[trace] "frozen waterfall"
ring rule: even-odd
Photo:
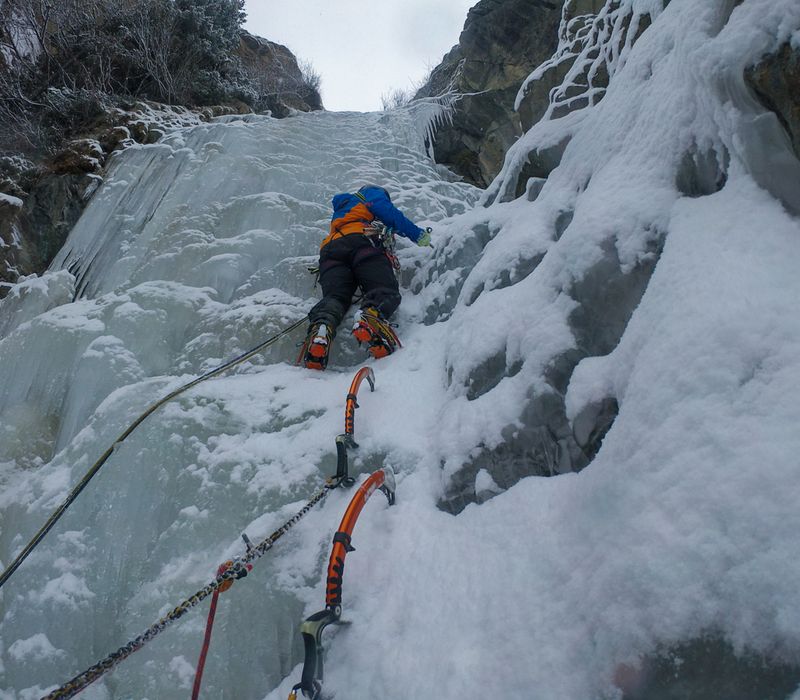
[[[325,632],[327,692],[347,700],[502,697],[518,700],[637,700],[669,697],[669,682],[685,673],[729,700],[798,700],[800,679],[800,511],[797,507],[800,371],[800,227],[795,189],[800,165],[777,118],[753,100],[743,81],[744,69],[783,44],[800,42],[800,5],[794,0],[618,0],[563,27],[559,58],[571,52],[610,82],[580,109],[541,120],[510,149],[503,171],[485,194],[456,180],[424,155],[425,121],[408,112],[231,118],[174,132],[157,144],[128,149],[116,161],[48,274],[22,281],[0,305],[0,479],[0,555],[6,564],[103,449],[152,400],[302,318],[316,299],[308,267],[327,225],[331,195],[367,182],[383,183],[410,218],[434,228],[434,251],[402,246],[401,351],[374,364],[377,391],[361,395],[354,472],[362,475],[386,463],[398,472],[397,506],[371,499],[353,536],[357,550],[347,559],[344,626]],[[292,366],[299,338],[285,341],[226,377],[206,382],[149,418],[113,457],[48,538],[2,589],[0,698],[27,700],[64,681],[127,641],[211,577],[219,563],[242,550],[240,532],[260,539],[295,512],[333,469],[345,395],[354,370],[369,360],[342,331],[328,372],[312,373]],[[284,700],[300,673],[299,621],[323,606],[325,557],[349,494],[336,491],[222,598],[203,687],[206,698]],[[205,621],[202,609],[181,621],[84,694],[87,699],[187,698]],[[526,164],[544,152],[559,163],[545,180],[527,180]],[[556,96],[578,98],[583,83],[577,68]]]
[[[431,224],[469,209],[480,191],[451,179],[424,155],[421,134],[410,115],[317,114],[279,120],[262,117],[223,119],[211,125],[175,132],[157,145],[129,148],[112,163],[108,176],[46,276],[25,282],[5,304],[13,308],[13,327],[2,341],[2,406],[4,476],[2,546],[5,553],[18,549],[106,446],[150,403],[187,379],[243,351],[303,316],[314,302],[313,276],[308,273],[329,219],[331,194],[374,181],[386,186],[409,217]],[[343,402],[352,371],[369,357],[353,343],[341,341],[324,377],[292,367],[301,335],[296,335],[229,377],[211,382],[153,416],[128,440],[4,590],[5,686],[34,695],[54,682],[64,680],[127,641],[212,575],[215,565],[241,549],[240,530],[262,538],[314,490],[335,466],[334,437],[342,431]],[[322,605],[316,594],[333,518],[346,494],[311,519],[284,549],[285,563],[264,562],[259,579],[233,611],[223,610],[207,672],[207,697],[256,697],[278,684],[300,659],[298,624],[306,606]],[[135,662],[108,676],[105,688],[114,697],[183,697],[203,622],[201,613],[143,651]],[[379,455],[357,467],[362,472],[393,449],[391,434],[379,429],[392,415],[370,396],[360,418],[364,457]],[[419,250],[402,251],[410,275],[423,261]],[[379,376],[383,403],[392,401],[389,381]],[[297,541],[309,538],[314,543],[295,561]],[[400,452],[393,459],[414,461]]]

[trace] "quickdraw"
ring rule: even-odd
[[[167,402],[204,381],[216,376],[247,360],[262,350],[272,345],[305,323],[305,317],[250,350],[211,370],[174,390],[147,408],[114,442],[97,460],[35,535],[0,576],[0,589],[32,551],[42,540],[118,447],[146,418]]]
[[[394,504],[396,487],[394,473],[388,465],[372,473],[360,487],[352,499],[333,538],[333,543],[327,571],[326,608],[310,616],[303,622],[300,628],[304,643],[305,657],[301,680],[291,690],[288,700],[297,700],[299,690],[309,700],[319,700],[321,692],[323,677],[323,650],[321,636],[326,627],[340,622],[342,610],[342,586],[346,554],[354,550],[351,541],[353,529],[365,504],[375,490],[380,489],[387,497],[390,506]]]
[[[233,580],[229,580],[220,585],[213,593],[207,618],[207,623],[200,655],[196,669],[194,682],[191,696],[192,700],[198,700],[201,686],[205,663],[210,644],[213,625],[215,619],[218,600],[220,593],[227,591],[233,585]],[[217,575],[219,575],[232,566],[234,562],[231,560],[227,561],[218,568]],[[252,546],[248,537],[244,533],[242,536],[248,551]],[[248,564],[245,573],[252,569],[252,565]]]

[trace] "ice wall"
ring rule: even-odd
[[[319,243],[327,230],[332,194],[377,181],[393,193],[396,204],[416,221],[428,224],[464,211],[474,203],[480,191],[455,181],[424,157],[424,125],[409,115],[318,114],[277,120],[264,117],[227,118],[208,125],[176,131],[155,145],[130,148],[114,160],[103,184],[45,277],[26,280],[2,303],[5,335],[0,342],[2,513],[0,544],[4,563],[33,534],[64,493],[136,415],[166,391],[253,346],[304,315],[318,296],[306,267],[315,262]],[[64,680],[131,638],[213,574],[215,563],[237,549],[239,532],[247,528],[252,538],[264,536],[331,471],[349,372],[368,357],[353,344],[339,344],[326,383],[292,366],[302,332],[251,360],[236,376],[208,384],[160,412],[125,443],[58,526],[3,590],[3,688],[14,697],[38,697],[37,690]],[[208,697],[248,698],[275,685],[298,660],[297,626],[304,604],[293,580],[276,580],[264,565],[264,581],[239,602],[238,614],[222,616],[220,638],[209,672]],[[184,697],[188,666],[195,663],[201,613],[100,685],[112,697]]]
[[[398,471],[398,505],[370,502],[355,533],[345,589],[346,626],[326,632],[326,690],[353,700],[486,697],[627,700],[683,697],[700,687],[737,700],[797,698],[800,553],[796,504],[800,325],[797,318],[800,231],[791,187],[798,165],[777,119],[752,100],[743,82],[744,69],[785,42],[800,42],[800,8],[794,0],[622,0],[585,17],[560,49],[609,74],[608,88],[562,109],[584,86],[577,71],[554,97],[560,105],[512,148],[502,173],[482,199],[423,158],[420,134],[411,115],[318,114],[285,120],[235,119],[176,133],[161,144],[131,152],[118,162],[59,258],[60,269],[11,295],[16,315],[0,345],[4,405],[1,547],[6,559],[108,442],[152,399],[303,315],[314,299],[304,269],[322,232],[330,193],[367,181],[384,182],[411,216],[434,226],[434,251],[404,247],[399,329],[404,349],[376,365],[377,391],[360,399],[358,473],[387,462]],[[2,686],[10,697],[32,698],[138,633],[174,602],[207,580],[219,562],[239,549],[239,531],[260,538],[289,516],[332,468],[343,399],[361,356],[342,334],[331,371],[318,375],[292,367],[293,343],[277,347],[233,376],[202,385],[142,426],[3,592]],[[322,564],[348,495],[336,492],[222,601],[205,683],[208,697],[284,699],[299,676],[298,620],[323,606]],[[202,614],[195,613],[108,677],[95,697],[185,698],[202,635]],[[527,163],[549,161],[549,177],[528,179]]]

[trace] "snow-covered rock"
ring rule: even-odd
[[[605,25],[614,67],[602,101],[534,125],[509,153],[502,172],[486,194],[451,179],[424,156],[424,129],[409,111],[381,114],[307,114],[287,120],[239,116],[177,131],[156,144],[130,148],[116,161],[50,271],[15,309],[19,321],[0,342],[2,559],[9,562],[101,452],[156,398],[303,317],[316,298],[306,269],[326,228],[331,194],[368,182],[382,182],[410,217],[433,228],[433,251],[401,244],[403,302],[396,318],[404,349],[374,364],[377,387],[359,398],[353,471],[359,477],[386,463],[397,471],[398,504],[370,500],[356,531],[344,583],[345,618],[353,624],[325,633],[326,692],[355,700],[483,697],[638,700],[722,690],[724,698],[789,698],[799,685],[800,517],[796,506],[800,325],[795,307],[800,294],[800,222],[787,206],[796,160],[776,118],[748,93],[743,72],[793,38],[800,28],[800,6],[793,0],[627,0],[608,4],[653,20],[630,47],[622,23]],[[219,563],[243,550],[241,531],[256,542],[292,516],[333,470],[345,396],[354,370],[369,359],[341,332],[327,373],[312,373],[293,366],[297,337],[276,345],[235,372],[200,385],[148,418],[114,454],[59,524],[3,588],[2,689],[24,698],[64,681],[123,644],[212,577]],[[299,620],[324,606],[324,559],[350,494],[335,491],[222,598],[204,686],[209,697],[284,699],[300,675]],[[98,683],[93,692],[109,697],[184,697],[201,641],[204,618],[198,610]],[[522,173],[530,153],[557,150],[557,167],[530,188]],[[75,299],[52,306],[73,279]]]

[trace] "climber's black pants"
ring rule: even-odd
[[[320,254],[320,282],[324,298],[311,309],[309,316],[310,322],[325,322],[334,333],[350,306],[356,290],[359,286],[363,293],[361,308],[376,307],[385,319],[389,319],[400,304],[401,296],[391,263],[381,248],[375,247],[367,237],[356,233],[337,238],[323,247]]]

